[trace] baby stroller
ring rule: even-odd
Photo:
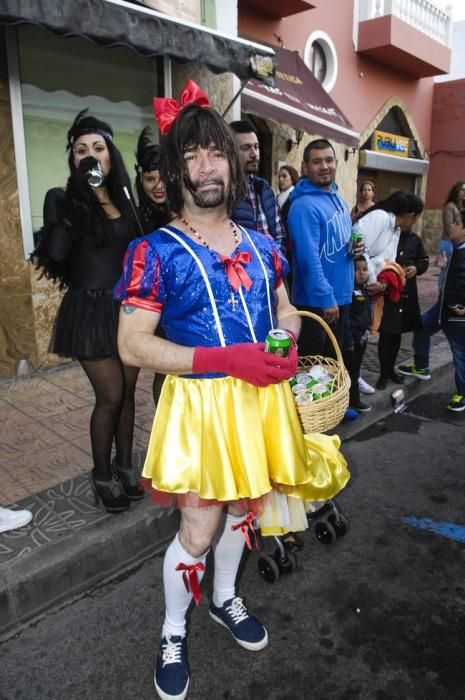
[[[349,521],[334,500],[327,500],[323,505],[313,504],[306,514],[309,527],[313,527],[315,535],[319,542],[326,545],[330,545],[338,538],[345,536],[350,528]],[[259,573],[266,582],[275,583],[282,575],[290,573],[296,569],[298,561],[294,546],[288,546],[283,537],[273,535],[276,546],[273,554],[262,553],[258,560]]]

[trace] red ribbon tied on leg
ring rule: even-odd
[[[185,85],[180,95],[180,100],[179,104],[174,98],[161,98],[157,97],[153,98],[153,105],[155,118],[159,126],[160,133],[165,136],[170,130],[172,125],[182,108],[189,104],[197,104],[202,107],[210,106],[209,100],[207,96],[193,80],[188,80]]]
[[[240,529],[242,533],[245,540],[246,545],[250,551],[251,550],[254,549],[249,536],[249,531],[252,531],[253,535],[254,543],[256,549],[258,549],[257,539],[253,523],[256,517],[256,515],[253,511],[249,511],[243,520],[239,523],[235,525],[231,526],[232,531]]]
[[[221,261],[225,268],[228,279],[235,292],[243,285],[248,292],[252,285],[252,281],[242,264],[248,264],[251,260],[251,256],[250,252],[242,252],[231,258],[224,256],[220,256]]]
[[[176,571],[182,571],[183,582],[187,591],[188,592],[192,593],[195,603],[198,605],[202,596],[197,575],[197,571],[206,572],[205,564],[199,563],[187,565],[180,562],[176,567]]]

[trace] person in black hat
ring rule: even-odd
[[[101,500],[108,513],[126,510],[132,501],[142,498],[144,493],[137,487],[137,476],[131,465],[134,419],[134,394],[139,369],[123,365],[118,355],[117,334],[119,304],[113,300],[113,288],[121,273],[124,254],[130,241],[139,233],[130,183],[120,152],[113,143],[113,134],[111,126],[89,115],[86,109],[78,114],[67,134],[67,146],[70,175],[65,189],[54,188],[47,192],[44,204],[44,225],[39,235],[39,243],[31,258],[46,276],[59,283],[60,288],[66,290],[57,315],[50,350],[63,357],[78,359],[92,385],[96,400],[90,423],[90,432],[94,467],[90,477],[96,503]],[[110,460],[113,442],[116,450],[115,460]]]
[[[159,146],[151,141],[151,129],[148,125],[142,131],[138,140],[136,152],[136,171],[137,175],[135,184],[142,227],[145,233],[149,233],[163,226],[173,218],[168,205],[165,187],[160,175],[159,167],[160,163]]]
[[[158,145],[153,143],[151,136],[151,126],[146,126],[142,131],[137,142],[135,170],[137,174],[135,185],[138,200],[140,220],[144,233],[148,234],[166,225],[174,216],[171,212],[167,198],[165,186],[160,175],[160,150]],[[162,373],[157,372],[154,377],[152,388],[155,406],[158,402],[165,377]],[[158,327],[156,334],[162,337],[167,337],[162,329]]]

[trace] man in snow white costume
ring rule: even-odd
[[[156,502],[181,508],[181,528],[166,552],[163,571],[166,613],[155,673],[155,686],[160,698],[180,700],[186,696],[189,685],[185,617],[191,599],[200,600],[199,586],[210,546],[214,553],[214,592],[209,611],[211,618],[227,628],[242,647],[254,651],[264,648],[269,640],[265,627],[250,614],[235,590],[235,579],[249,528],[272,494],[288,504],[289,529],[299,529],[292,517],[295,503],[304,511],[303,502],[329,499],[342,489],[350,477],[336,437],[302,434],[288,380],[297,367],[297,349],[293,347],[287,359],[264,351],[264,341],[270,328],[283,327],[296,337],[299,330],[298,316],[284,316],[293,311],[282,281],[288,270],[285,259],[271,238],[235,225],[229,217],[244,193],[243,165],[233,136],[221,116],[208,106],[208,97],[190,80],[181,94],[181,106],[171,99],[154,98],[155,113],[162,135],[160,171],[175,218],[169,225],[131,243],[126,255],[123,276],[115,288],[115,296],[122,304],[119,332],[119,349],[124,362],[167,374],[155,418],[143,474]],[[167,340],[153,334],[159,322],[166,333]],[[283,532],[279,521],[275,531]]]

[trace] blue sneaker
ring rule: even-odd
[[[217,607],[211,602],[209,612],[211,618],[225,627],[229,630],[239,645],[249,650],[255,651],[263,649],[268,643],[268,635],[264,626],[253,616],[249,614],[241,597],[236,597],[225,601],[222,607]]]
[[[352,407],[348,407],[345,412],[342,420],[348,422],[353,421],[359,418],[359,411]]]
[[[183,700],[186,696],[189,684],[189,670],[187,656],[187,650],[186,637],[167,635],[169,636],[161,638],[160,645],[154,677],[154,682],[157,693],[162,700]]]

